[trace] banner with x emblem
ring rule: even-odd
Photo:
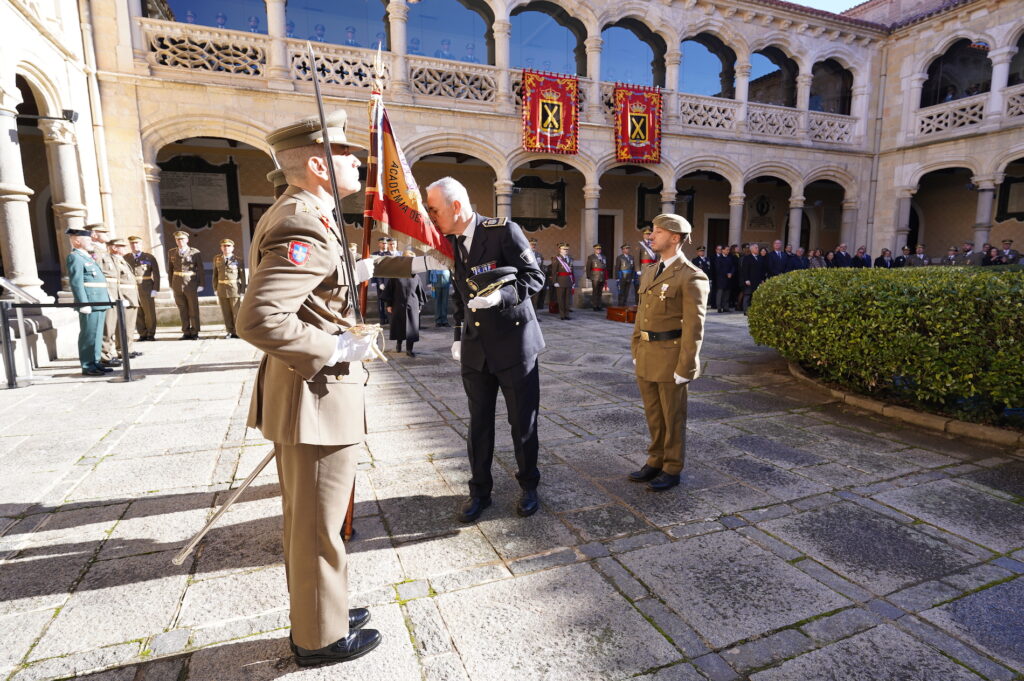
[[[579,102],[578,79],[573,76],[523,70],[522,81],[523,143],[527,151],[574,154],[578,152],[578,106]]]
[[[658,163],[660,159],[662,99],[660,89],[633,85],[616,84],[613,96],[615,107],[615,122],[616,160],[621,161],[639,163]]]

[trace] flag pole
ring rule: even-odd
[[[369,125],[370,147],[367,161],[366,186],[364,202],[363,225],[363,235],[361,249],[361,258],[370,258],[371,233],[373,228],[374,219],[372,213],[374,194],[380,190],[377,184],[377,166],[380,160],[377,156],[378,145],[377,113],[375,108],[381,104],[380,99],[382,95],[383,84],[382,79],[381,46],[379,43],[377,53],[374,60],[373,81],[369,111]],[[361,313],[365,318],[369,282],[363,282],[359,287],[359,302]]]

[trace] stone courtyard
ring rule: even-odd
[[[582,310],[571,323],[541,314],[548,350],[541,356],[541,512],[527,520],[516,516],[510,442],[500,414],[495,503],[474,525],[455,522],[455,508],[465,493],[467,410],[457,366],[447,355],[450,330],[426,328],[415,359],[389,352],[391,363],[372,365],[368,396],[370,430],[357,479],[356,536],[350,544],[353,604],[368,606],[385,639],[380,649],[352,663],[301,670],[290,660],[278,489],[271,464],[180,569],[170,559],[267,452],[269,445],[244,425],[258,354],[240,340],[171,341],[178,334],[165,329],[134,364],[145,380],[130,383],[84,380],[71,363],[46,370],[49,380],[0,394],[0,678],[27,681],[76,677],[93,681],[213,681],[348,678],[390,680],[596,679],[797,681],[801,680],[940,681],[1021,679],[1024,669],[1024,462],[1019,453],[924,431],[850,409],[792,378],[776,352],[753,344],[741,315],[709,315],[702,376],[690,388],[687,466],[682,487],[658,496],[623,478],[642,463],[646,429],[628,351],[630,327]]]

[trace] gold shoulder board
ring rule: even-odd
[[[502,217],[498,218],[490,218],[482,222],[481,225],[484,227],[490,227],[503,226],[507,225],[508,221],[508,217]]]

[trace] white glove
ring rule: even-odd
[[[372,347],[375,337],[371,335],[357,335],[348,332],[338,335],[336,349],[325,366],[333,366],[340,362],[352,362],[372,358],[374,355]]]
[[[90,314],[93,310],[90,306],[86,306],[79,308],[78,311],[81,314],[86,315]]]
[[[152,290],[150,296],[156,298],[159,292],[160,291]]]
[[[197,292],[203,292],[204,290],[204,286],[200,285],[197,289]]]
[[[685,378],[677,374],[673,373],[674,380],[676,385],[681,385],[690,382],[690,379]]]
[[[473,310],[491,308],[500,304],[501,300],[501,294],[500,289],[492,292],[484,296],[478,296],[470,300],[466,306]]]
[[[633,365],[636,366],[637,362],[636,358],[633,358],[632,361]]]
[[[354,273],[357,285],[367,281],[373,277],[374,269],[374,261],[372,257],[360,260],[354,264]]]
[[[559,287],[559,284],[554,282],[553,287]]]
[[[451,347],[451,354],[453,359],[457,361],[461,360],[461,341],[454,341]]]

